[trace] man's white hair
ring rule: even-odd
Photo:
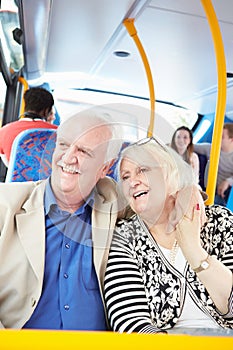
[[[118,123],[114,120],[110,114],[102,112],[102,114],[98,109],[93,108],[86,110],[77,113],[71,116],[67,119],[58,127],[57,132],[58,137],[66,125],[72,125],[71,128],[76,128],[77,132],[77,137],[99,127],[105,126],[109,129],[111,134],[111,138],[109,139],[105,159],[105,161],[108,162],[118,157],[122,144],[122,135],[120,123]]]

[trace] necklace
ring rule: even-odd
[[[175,263],[175,259],[179,249],[179,246],[177,241],[176,238],[173,244],[172,248],[170,252],[169,259],[170,262],[173,266]]]

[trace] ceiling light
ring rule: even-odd
[[[130,53],[126,51],[118,50],[120,51],[114,51],[113,54],[118,57],[125,58],[131,55],[130,54]]]

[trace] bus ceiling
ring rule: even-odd
[[[23,74],[31,85],[41,84],[45,80],[52,84],[52,87],[65,87],[79,89],[89,89],[100,90],[149,98],[149,91],[146,76],[140,56],[123,23],[126,18],[134,18],[138,34],[141,40],[148,58],[154,81],[155,95],[157,100],[170,102],[193,110],[201,114],[213,113],[215,109],[218,86],[215,52],[209,26],[201,1],[197,0],[182,1],[144,0],[123,0],[119,1],[111,0],[42,0],[38,1],[26,0],[14,0],[18,7],[20,27],[23,35],[23,43],[24,63]],[[231,76],[233,65],[232,35],[233,31],[233,0],[213,0],[212,2],[219,22],[224,43],[228,76],[227,83],[227,95],[226,114],[233,119],[233,80]]]

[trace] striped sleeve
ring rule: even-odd
[[[136,260],[133,258],[131,250],[128,247],[130,242],[115,232],[114,239],[111,247],[105,278],[105,299],[108,316],[111,328],[115,331],[122,333],[125,332],[130,333],[134,332],[141,333],[157,333],[161,331],[152,324],[149,311],[148,304],[142,279]]]

